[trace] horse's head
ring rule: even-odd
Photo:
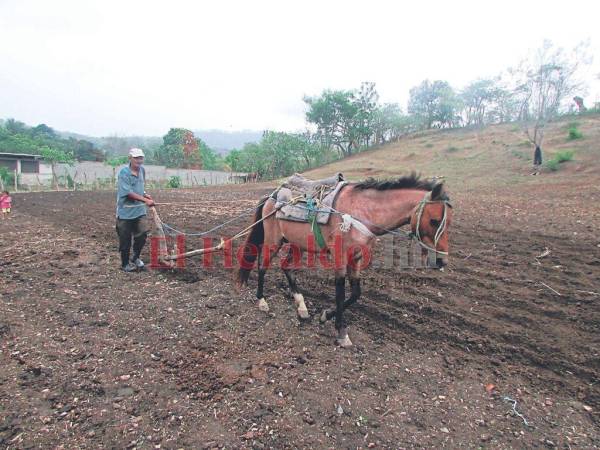
[[[444,184],[440,183],[435,186],[431,192],[427,193],[423,199],[416,207],[411,217],[411,230],[413,234],[422,247],[423,256],[427,255],[428,251],[436,251],[436,266],[440,269],[447,265],[449,245],[448,240],[448,229],[452,221],[452,208],[447,195],[444,190]]]

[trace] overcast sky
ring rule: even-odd
[[[362,81],[374,81],[383,101],[400,103],[405,109],[409,89],[426,78],[448,80],[456,89],[479,77],[491,76],[516,63],[547,38],[560,46],[571,47],[583,39],[591,39],[590,53],[598,55],[589,71],[590,89],[586,102],[600,101],[600,63],[600,1],[430,1],[418,2],[380,1],[203,1],[55,0],[50,1],[0,0],[0,118],[14,117],[31,125],[45,123],[57,129],[95,135],[163,135],[171,127],[296,131],[305,127],[303,95],[318,95],[324,89],[357,89]]]

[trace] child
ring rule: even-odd
[[[2,212],[3,219],[8,218],[11,211],[11,207],[12,199],[10,196],[8,191],[4,191],[0,197],[0,208]]]

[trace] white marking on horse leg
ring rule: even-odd
[[[339,345],[344,348],[348,348],[352,346],[353,345],[348,335],[347,328],[341,328],[338,333],[337,341],[338,345]]]
[[[259,310],[266,313],[269,312],[269,306],[264,297],[263,296],[260,300],[259,298],[257,305]]]
[[[293,296],[295,304],[297,308],[297,312],[298,316],[302,319],[307,319],[309,318],[309,314],[307,308],[305,304],[303,295],[300,293],[293,293]]]

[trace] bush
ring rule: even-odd
[[[460,150],[459,148],[454,146],[451,146],[446,149],[446,150],[448,153],[452,153],[457,152]]]
[[[555,159],[551,159],[546,162],[546,166],[549,170],[553,171],[557,171],[559,167],[559,162]]]
[[[554,159],[559,163],[565,162],[573,160],[574,155],[574,151],[572,150],[565,150],[559,152],[555,155]]]
[[[574,150],[565,150],[559,152],[551,159],[546,162],[546,166],[549,170],[553,171],[557,171],[561,163],[573,160],[574,154]]]
[[[14,173],[10,171],[5,167],[0,167],[0,178],[4,184],[5,188],[10,188],[14,187]]]
[[[574,140],[583,138],[583,134],[582,133],[576,126],[573,126],[568,129],[568,140]]]
[[[167,184],[167,187],[172,188],[180,188],[182,184],[181,179],[179,176],[171,176]]]

